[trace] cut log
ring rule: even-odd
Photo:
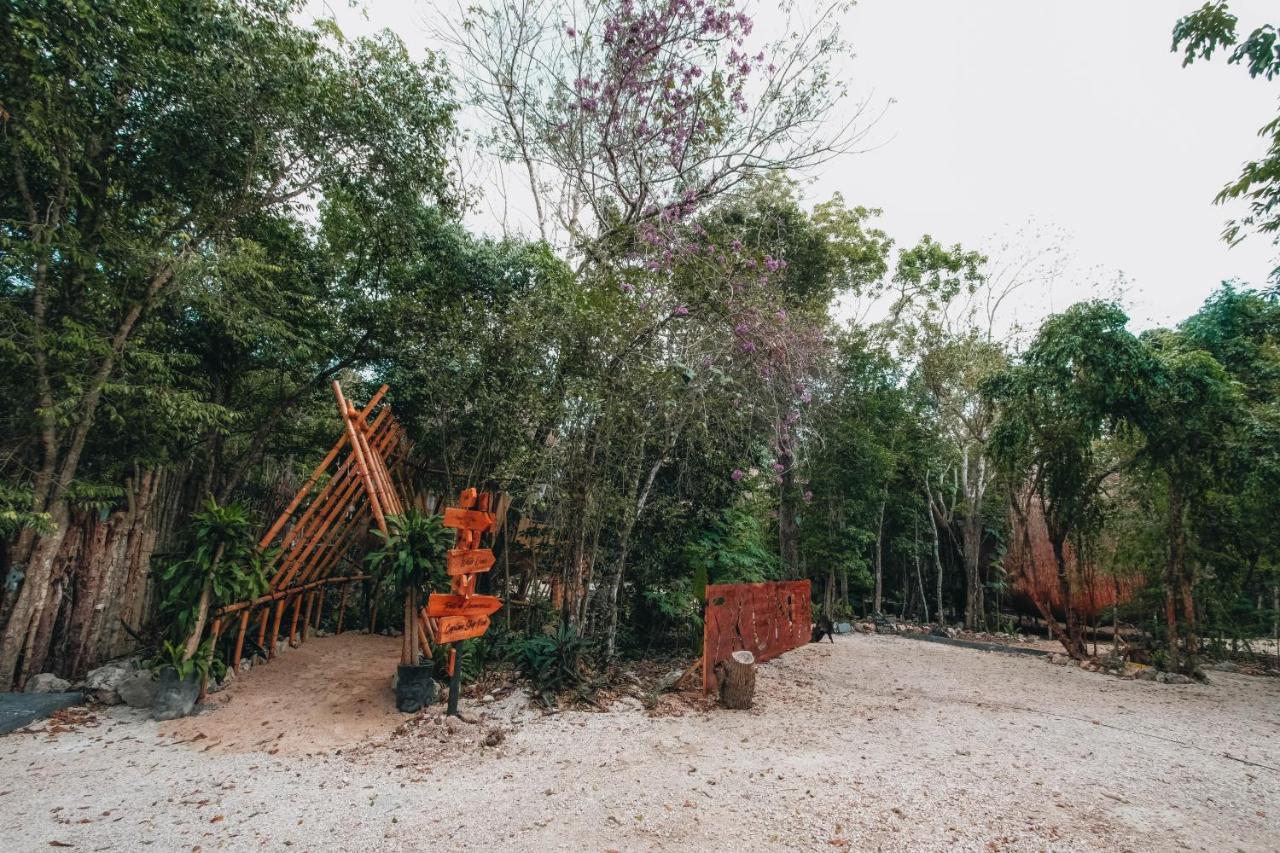
[[[728,709],[748,709],[752,706],[754,694],[756,670],[755,656],[750,652],[743,650],[733,652],[729,659],[720,664],[720,696],[722,704]]]

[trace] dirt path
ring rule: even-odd
[[[638,709],[532,717],[511,732],[499,747],[443,754],[432,738],[397,737],[379,745],[313,757],[211,748],[205,740],[172,745],[169,724],[142,723],[119,712],[96,728],[49,738],[17,734],[0,738],[0,845],[7,851],[47,851],[52,841],[86,850],[255,850],[286,845],[292,850],[774,850],[1280,850],[1280,681],[1217,673],[1213,685],[1170,686],[1113,679],[1034,659],[858,634],[802,648],[762,667],[756,709],[651,719]],[[192,724],[236,712],[234,703]],[[246,730],[262,723],[246,716]]]

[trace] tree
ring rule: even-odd
[[[1218,49],[1232,48],[1227,60],[1229,64],[1243,64],[1251,78],[1264,78],[1269,81],[1280,75],[1280,36],[1275,25],[1261,25],[1243,37],[1238,28],[1238,19],[1230,10],[1226,0],[1211,0],[1195,12],[1180,19],[1173,30],[1173,51],[1183,50],[1183,66],[1190,65],[1198,59],[1209,60]],[[1275,240],[1280,240],[1280,114],[1259,129],[1259,135],[1270,142],[1263,158],[1245,164],[1238,179],[1224,187],[1214,200],[1218,203],[1241,198],[1248,203],[1249,214],[1228,224],[1223,235],[1229,243],[1237,243],[1251,230],[1273,235]],[[1272,293],[1280,293],[1280,266],[1271,272]]]
[[[1229,437],[1239,417],[1239,396],[1228,374],[1210,353],[1189,346],[1172,333],[1152,333],[1144,339],[1156,359],[1146,409],[1139,422],[1144,437],[1143,458],[1163,474],[1167,485],[1167,556],[1164,572],[1168,668],[1198,675],[1198,637],[1192,565],[1188,558],[1188,516],[1194,505],[1203,502],[1223,472],[1223,462],[1230,443]],[[1178,637],[1182,636],[1186,659],[1179,659]],[[1177,613],[1179,604],[1182,611],[1181,632]]]
[[[1101,502],[1105,482],[1124,466],[1122,462],[1108,458],[1099,445],[1104,437],[1130,430],[1145,412],[1147,385],[1153,369],[1151,355],[1125,327],[1128,319],[1116,305],[1099,302],[1085,302],[1047,319],[1020,360],[988,381],[987,388],[999,409],[992,437],[993,452],[1006,477],[1014,511],[1020,514],[1025,528],[1027,502],[1037,500],[1044,515],[1055,560],[1060,591],[1066,614],[1065,632],[1045,603],[1036,601],[1050,629],[1074,659],[1087,656],[1082,628],[1075,605],[1080,581],[1067,560],[1067,544],[1070,537],[1095,537],[1102,523]]]
[[[0,203],[5,325],[10,329],[4,366],[30,375],[17,405],[31,417],[31,512],[50,521],[48,533],[28,526],[11,548],[10,561],[25,567],[25,579],[0,638],[0,687],[22,679],[42,662],[44,651],[35,647],[36,629],[48,601],[50,576],[69,518],[68,496],[103,411],[122,402],[121,369],[147,357],[135,344],[158,306],[192,283],[203,262],[228,245],[243,224],[262,214],[297,214],[313,199],[338,192],[372,207],[390,199],[428,196],[448,200],[444,149],[453,127],[446,80],[434,58],[418,64],[392,36],[348,42],[330,28],[300,30],[290,19],[299,6],[289,0],[171,2],[131,0],[112,4],[44,2],[0,7],[0,86],[8,173]],[[201,405],[177,410],[190,426],[205,430],[220,416]]]

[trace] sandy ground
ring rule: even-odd
[[[385,733],[400,717],[386,712],[391,655],[358,656],[325,680],[301,657],[351,646],[348,635],[314,641],[241,683],[229,704],[179,725],[144,722],[135,712],[113,711],[96,727],[54,735],[18,733],[0,738],[0,849],[26,852],[67,845],[83,850],[558,850],[1179,850],[1280,850],[1280,680],[1215,673],[1213,685],[1171,686],[1109,678],[1029,657],[983,652],[889,637],[854,635],[795,651],[761,667],[756,709],[651,718],[633,704],[607,713],[569,712],[545,717],[522,709],[519,697],[470,710],[509,730],[500,746],[450,749],[438,740],[445,727],[427,720],[406,735]],[[263,677],[275,667],[279,684],[307,684],[311,696],[273,696]],[[364,720],[336,728],[335,714],[371,706]],[[300,698],[309,712],[291,717]]]

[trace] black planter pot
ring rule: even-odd
[[[433,665],[398,665],[396,689],[396,709],[405,713],[415,713],[435,700],[436,684],[433,675],[434,669]]]
[[[157,670],[157,686],[152,707],[154,720],[168,720],[187,716],[192,712],[200,692],[200,677],[194,671],[184,679],[180,679],[176,670],[169,665]]]

